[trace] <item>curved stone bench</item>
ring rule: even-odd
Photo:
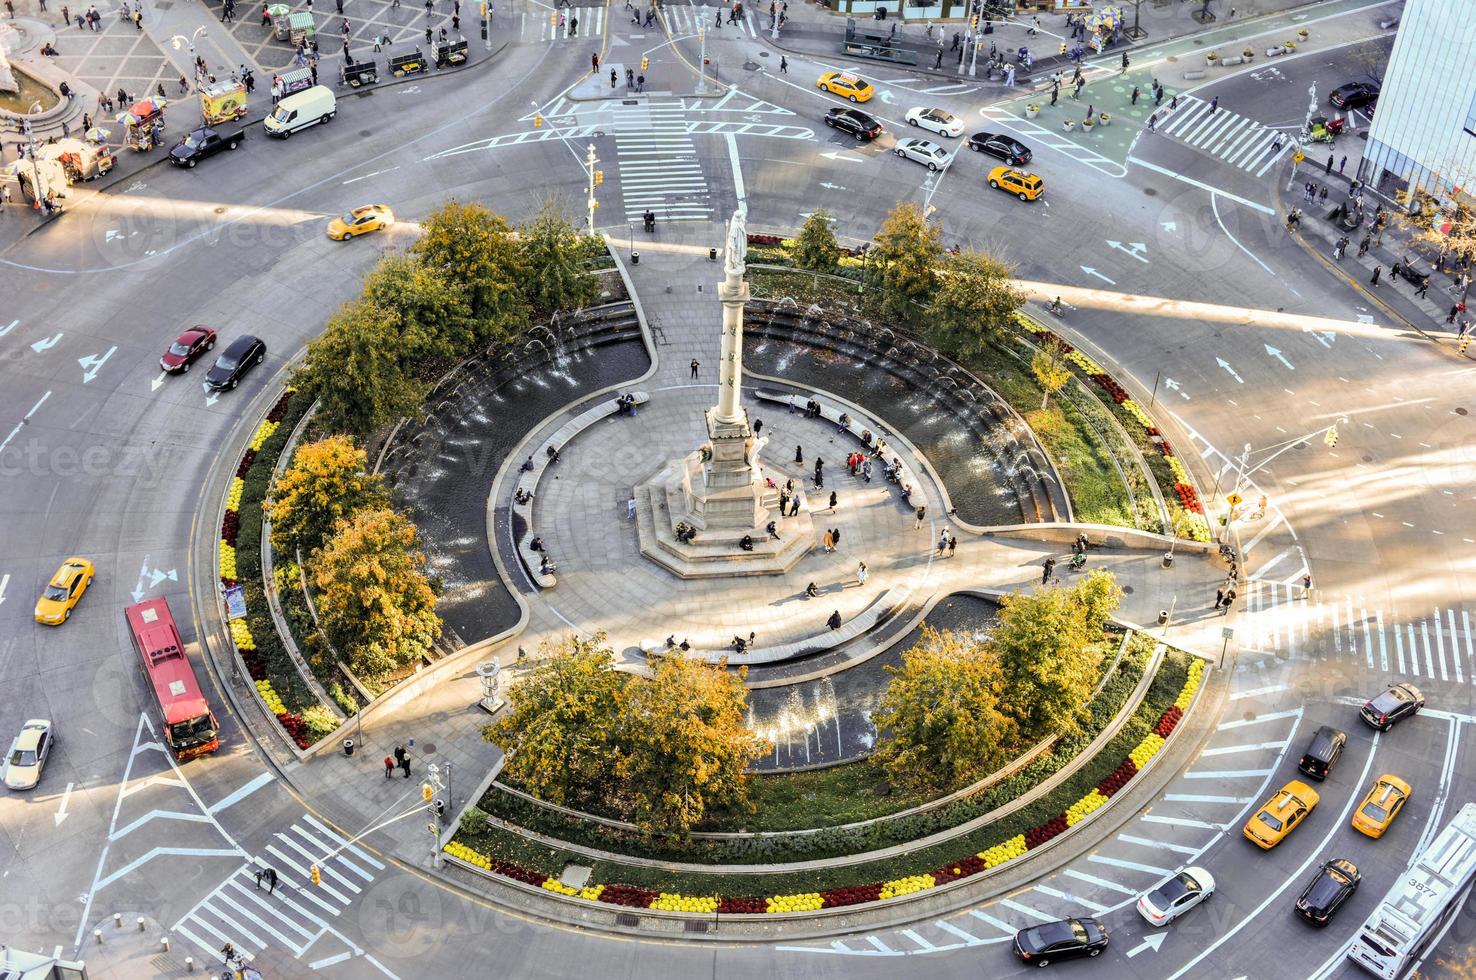
[[[534,529],[533,510],[537,487],[545,471],[554,461],[547,451],[551,448],[558,453],[585,429],[599,421],[619,413],[618,396],[598,402],[558,428],[531,457],[531,468],[521,469],[513,488],[512,511],[523,518],[525,529],[518,543],[518,553],[531,579],[541,588],[553,588],[557,583],[556,575],[543,573],[541,569],[544,553],[533,549],[530,544],[537,535]],[[638,391],[622,393],[632,395],[636,406],[649,402],[649,393]],[[516,503],[518,490],[525,490],[531,495],[525,503]]]
[[[828,407],[821,401],[821,416],[839,429],[844,428],[869,455],[872,447],[865,444],[861,439],[861,433],[869,428],[874,434],[873,444],[882,437],[880,424],[874,421],[858,421],[853,417],[843,428],[840,423],[841,410]],[[900,453],[893,449],[891,455],[898,463],[900,470],[898,486],[899,494],[907,505],[914,508],[925,502],[927,498],[921,492],[921,485],[915,473]],[[761,400],[784,404],[793,409],[804,411],[811,396],[761,390],[755,390],[755,397]],[[901,489],[904,485],[913,487],[912,495],[904,494]]]
[[[878,594],[861,612],[835,629],[804,637],[790,643],[775,646],[753,648],[741,655],[734,652],[731,633],[724,635],[676,632],[672,635],[688,641],[690,649],[668,648],[665,640],[647,639],[640,643],[641,650],[648,655],[661,655],[671,651],[715,664],[724,659],[731,665],[749,665],[771,663],[828,651],[860,636],[878,625],[905,602],[911,591],[888,589]]]

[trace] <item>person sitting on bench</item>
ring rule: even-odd
[[[754,545],[752,535],[745,534],[739,542],[739,547],[746,552],[752,552]]]

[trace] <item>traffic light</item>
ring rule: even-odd
[[[434,797],[434,790],[432,785],[428,782],[422,784],[422,794],[423,800],[427,803],[431,803]]]
[[[1458,352],[1461,354],[1465,354],[1469,345],[1470,345],[1471,339],[1469,335],[1465,335],[1460,338],[1458,346]]]
[[[317,886],[321,884],[321,874],[319,866],[315,864],[310,866],[310,877],[313,885]]]
[[[641,63],[641,72],[644,73],[648,70],[649,66],[649,58],[643,55]]]
[[[542,128],[544,120],[541,114],[535,114],[534,120],[533,120],[535,128]]]
[[[557,27],[558,19],[558,14],[555,12],[551,12],[550,16],[550,20],[551,26]]]
[[[596,186],[603,184],[603,174],[602,170],[595,169],[593,173],[593,181]]]
[[[976,14],[971,17],[970,25],[971,30],[976,31],[978,30],[979,20],[979,15]]]
[[[1333,425],[1326,431],[1323,442],[1330,448],[1336,447],[1338,440],[1338,433],[1337,426]]]

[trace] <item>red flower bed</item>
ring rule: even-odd
[[[1102,373],[1097,373],[1089,376],[1112,396],[1115,403],[1120,404],[1128,400],[1129,396],[1125,389],[1109,375]]]
[[[1097,790],[1102,796],[1110,797],[1118,791],[1138,773],[1138,769],[1130,758],[1126,760],[1097,786]]]
[[[876,883],[862,886],[856,886],[834,889],[820,893],[825,907],[841,907],[875,901],[879,900],[882,884]]]
[[[749,233],[747,236],[747,241],[749,245],[767,246],[777,246],[781,244],[783,240],[781,236],[771,234]]]
[[[239,514],[235,511],[227,511],[224,516],[222,523],[222,538],[228,542],[233,548],[236,543],[236,539],[239,526]]]
[[[1161,737],[1166,738],[1173,732],[1183,716],[1182,711],[1176,706],[1172,706],[1164,714],[1153,732]]]
[[[1161,439],[1157,444],[1160,454],[1165,457],[1173,457],[1174,455],[1170,443],[1166,440]]]
[[[544,874],[528,870],[507,862],[493,858],[489,860],[490,870],[497,873],[529,885],[541,886],[548,876]],[[626,887],[624,886],[610,886],[606,892],[613,888]]]
[[[240,461],[236,472],[236,476],[243,479],[252,466],[256,455],[256,451],[248,448]]]
[[[657,898],[659,893],[648,889],[620,884],[605,885],[600,895],[600,901],[628,907],[641,908],[648,908],[652,902]],[[541,884],[543,878],[539,877],[535,884]]]
[[[274,406],[267,415],[267,421],[280,422],[283,417],[285,417],[287,407],[293,393],[291,390],[285,390]]]
[[[252,650],[242,650],[240,654],[253,681],[267,679],[264,657],[259,652]]]
[[[1033,849],[1047,842],[1065,831],[1068,827],[1067,817],[1065,813],[1059,813],[1048,822],[1025,833],[1027,849]]]
[[[765,899],[744,897],[742,898],[723,898],[719,900],[717,913],[724,914],[759,914],[767,912],[767,903]]]
[[[974,875],[986,870],[986,865],[983,859],[975,855],[971,855],[965,859],[934,870],[929,873],[940,884]]]
[[[306,726],[300,716],[285,712],[276,716],[282,726],[300,749],[307,749],[311,743],[306,736]]]
[[[1200,502],[1197,492],[1194,487],[1184,483],[1174,483],[1174,489],[1184,509],[1194,513],[1203,514],[1204,510]]]

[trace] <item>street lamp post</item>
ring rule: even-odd
[[[27,111],[27,117],[22,120],[23,131],[28,141],[28,153],[32,167],[32,192],[34,200],[40,205],[43,212],[46,207],[47,194],[43,188],[41,180],[33,128],[29,115],[42,111],[42,105],[39,100],[34,102]]]
[[[698,30],[699,46],[699,82],[698,91],[699,95],[705,93],[706,82],[705,77],[706,60],[705,53],[705,45],[706,31],[704,27],[699,26]]]

